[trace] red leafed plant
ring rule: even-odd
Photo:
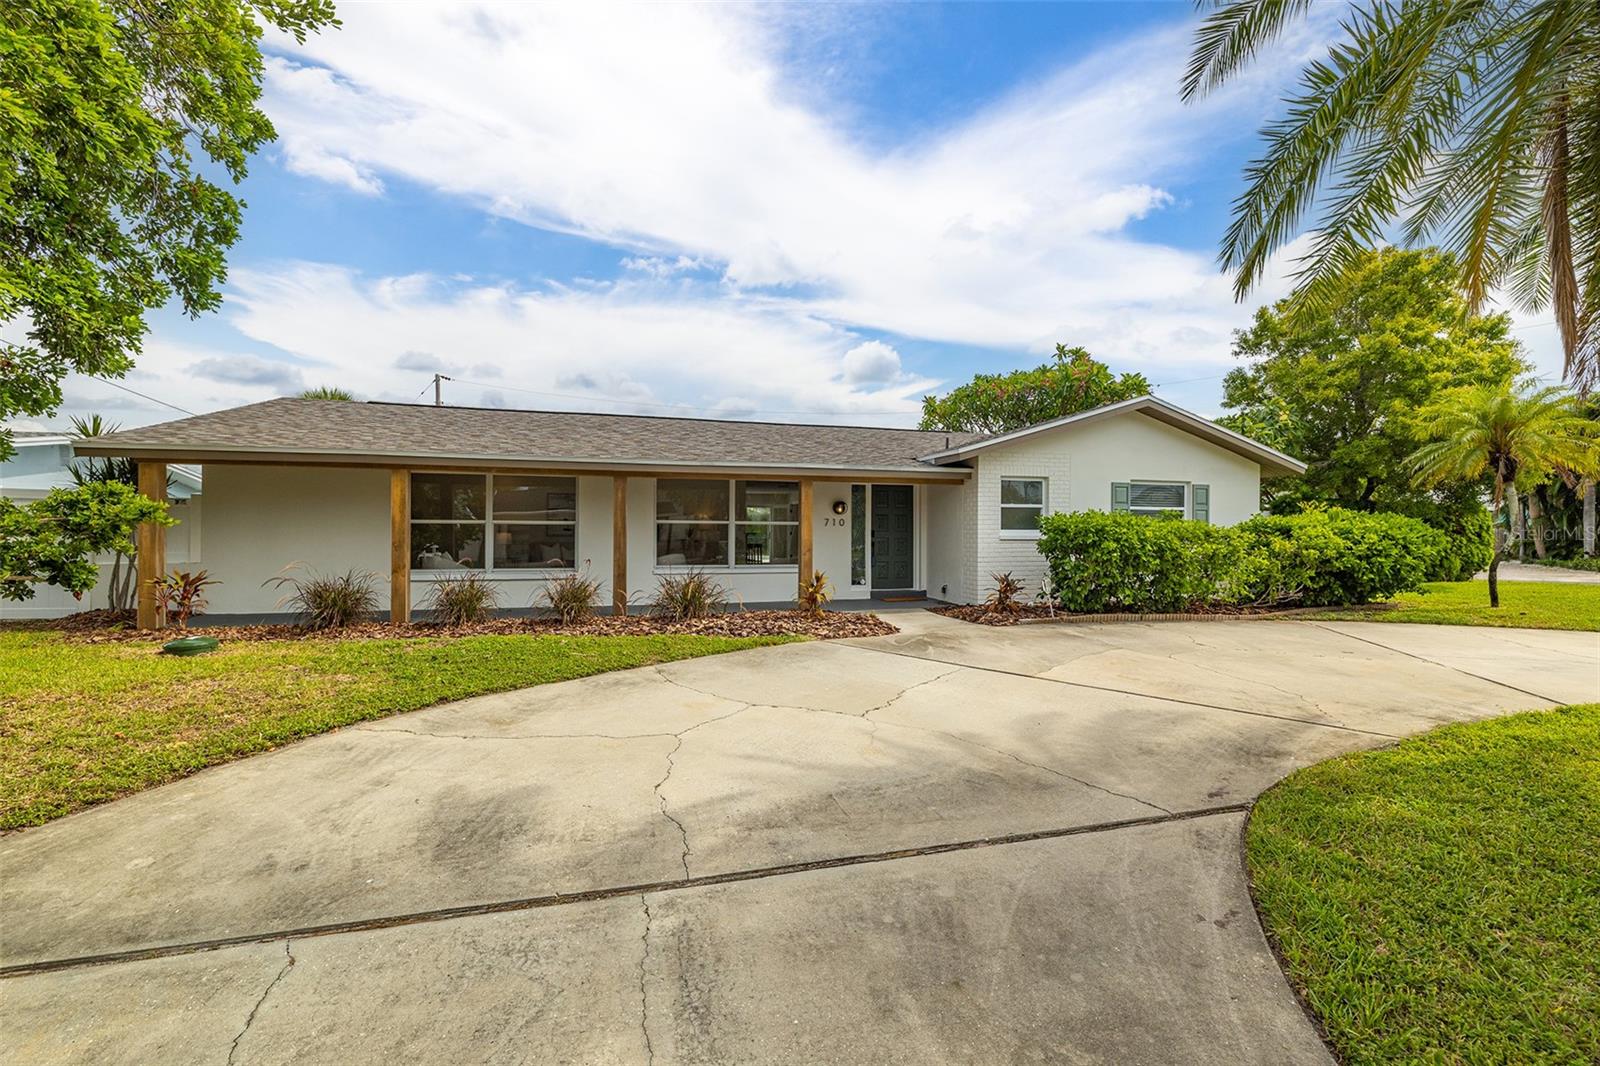
[[[207,605],[204,592],[207,587],[221,582],[211,578],[206,570],[194,572],[174,570],[170,574],[152,581],[159,606],[169,619],[175,619],[179,626],[185,628],[191,616],[203,613]]]

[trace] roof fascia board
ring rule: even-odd
[[[824,464],[710,462],[642,459],[522,458],[495,455],[425,454],[414,453],[297,451],[235,446],[211,446],[192,448],[168,445],[79,445],[74,450],[79,457],[120,457],[172,463],[246,463],[280,465],[310,465],[549,470],[573,471],[588,474],[639,473],[666,473],[670,476],[694,476],[699,473],[734,476],[751,472],[763,474],[785,473],[797,476],[825,476],[842,480],[864,477],[880,481],[960,482],[971,475],[970,469],[948,467],[848,466]]]
[[[1303,473],[1307,465],[1296,459],[1159,398],[1147,395],[1073,414],[966,445],[921,456],[923,462],[941,464],[963,460],[990,448],[1072,425],[1081,425],[1130,411],[1147,413],[1154,408],[1171,417],[1171,421],[1161,418],[1157,420],[1208,439],[1222,447],[1245,454],[1263,464],[1294,473]]]

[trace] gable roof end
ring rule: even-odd
[[[1153,395],[1146,395],[1065,416],[1013,431],[962,444],[920,457],[923,462],[942,465],[963,461],[988,449],[1054,430],[1130,413],[1138,413],[1206,440],[1215,445],[1257,462],[1264,476],[1279,476],[1305,473],[1306,463]]]

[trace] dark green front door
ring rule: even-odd
[[[913,489],[907,485],[874,485],[871,489],[872,586],[874,590],[905,590],[913,588]]]

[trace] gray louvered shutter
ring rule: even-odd
[[[1130,483],[1111,483],[1111,509],[1114,513],[1118,511],[1125,512],[1130,510]]]
[[[1209,523],[1209,485],[1195,484],[1192,488],[1192,520]]]

